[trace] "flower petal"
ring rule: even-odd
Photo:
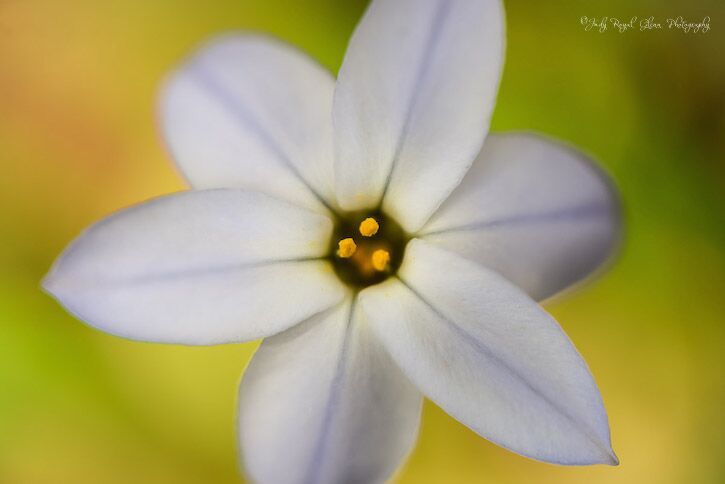
[[[486,134],[494,104],[502,64],[504,33],[502,6],[498,0],[374,0],[353,36],[338,79],[333,108],[336,153],[335,170],[338,201],[347,210],[374,208],[384,197],[384,208],[410,232],[416,232],[459,182],[479,151]]]
[[[238,189],[222,189],[196,192],[186,192],[161,198],[118,213],[86,230],[59,258],[44,282],[45,289],[56,297],[69,311],[96,328],[132,339],[148,341],[198,345],[244,341],[274,334],[334,305],[344,297],[344,291],[328,263],[318,259],[327,251],[332,224],[327,217],[263,195]]]
[[[582,154],[560,144],[532,134],[511,133],[490,135],[480,155],[462,182],[419,234],[426,240],[495,270],[523,289],[534,299],[541,300],[552,296],[588,275],[610,257],[619,240],[620,222],[618,201],[609,178]]]
[[[265,340],[247,369],[240,388],[239,417],[240,444],[247,471],[255,482],[298,483],[384,482],[407,455],[416,439],[421,407],[421,396],[372,337],[366,323],[359,318],[353,304],[349,301],[281,334]]]
[[[229,35],[214,40],[205,46],[170,77],[161,94],[160,114],[165,137],[179,167],[194,188],[240,187],[264,192],[312,208],[319,209],[334,199],[332,184],[332,147],[331,108],[335,81],[329,73],[301,53],[278,41],[254,35]]]
[[[615,464],[616,458],[611,449],[607,418],[599,392],[583,360],[556,322],[525,294],[497,274],[419,240],[410,242],[400,278],[362,291],[359,306],[369,319],[372,329],[405,373],[418,388],[447,412],[485,438],[523,455],[548,462],[570,465],[602,463]]]

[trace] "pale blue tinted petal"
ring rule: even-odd
[[[503,60],[504,28],[502,5],[498,0],[373,0],[351,40],[339,77],[334,100],[335,175],[338,201],[347,210],[374,208],[384,198],[384,209],[410,232],[417,230],[459,182],[479,151],[486,134],[494,104]]]
[[[583,154],[559,143],[533,134],[524,133],[490,134],[476,161],[462,182],[419,234],[426,240],[497,271],[537,300],[549,298],[591,274],[611,256],[618,243],[621,229],[620,211],[616,193],[609,178]]]
[[[347,302],[279,335],[266,339],[254,357],[242,381],[239,400],[239,426],[241,451],[247,472],[255,482],[280,484],[307,483],[382,483],[392,474],[409,452],[416,438],[422,397],[402,374],[370,332],[366,322],[361,320],[355,307]]]
[[[160,118],[166,141],[180,169],[194,188],[240,187],[264,192],[307,207],[325,210],[321,205],[333,203],[331,104],[334,88],[333,77],[305,55],[279,41],[255,35],[227,35],[210,41],[170,76],[161,93]]]
[[[261,194],[237,189],[221,189],[177,194],[157,199],[118,213],[90,227],[60,256],[44,281],[44,287],[72,313],[94,327],[124,337],[147,341],[190,344],[213,344],[249,340],[277,333],[337,303],[343,296],[343,289],[329,263],[318,259],[326,252],[333,223],[325,216]]]
[[[616,458],[611,449],[608,422],[599,392],[585,363],[556,322],[531,299],[496,273],[419,240],[414,240],[409,245],[399,278],[364,290],[360,296],[360,307],[371,323],[371,328],[406,374],[423,393],[451,415],[482,436],[517,453],[543,461],[567,465],[616,464]]]

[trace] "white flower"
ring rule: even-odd
[[[271,483],[380,482],[391,476],[416,441],[423,394],[484,438],[528,457],[560,464],[616,463],[603,404],[588,368],[556,322],[537,304],[587,276],[610,255],[618,235],[618,206],[606,178],[579,153],[531,134],[486,135],[503,62],[503,12],[498,0],[374,0],[354,34],[337,81],[293,48],[259,36],[226,36],[209,44],[171,76],[162,96],[161,114],[164,133],[178,165],[196,191],[167,196],[121,212],[91,227],[59,258],[43,285],[70,311],[96,328],[135,340],[207,346],[265,338],[244,376],[239,395],[239,439],[246,470],[255,481]]]

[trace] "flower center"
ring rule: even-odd
[[[337,220],[330,246],[330,258],[337,274],[343,282],[355,288],[361,288],[380,283],[395,273],[402,262],[405,248],[409,238],[400,226],[393,220],[380,211],[365,211],[345,214]]]

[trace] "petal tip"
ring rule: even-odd
[[[619,466],[620,462],[618,457],[613,450],[613,449],[610,448],[607,455],[607,461],[604,462],[604,464],[616,467],[617,466]]]
[[[57,298],[58,296],[58,289],[59,287],[58,278],[53,269],[50,269],[43,277],[39,282],[39,286],[42,291],[51,296]]]
[[[616,467],[620,464],[619,459],[612,448],[610,444],[605,444],[599,447],[599,457],[591,460],[587,463],[581,464],[579,465],[604,465]]]
[[[59,305],[69,311],[71,311],[69,305],[73,295],[68,292],[68,282],[67,278],[58,273],[57,261],[44,277],[40,280],[39,285],[40,290],[56,301]]]

